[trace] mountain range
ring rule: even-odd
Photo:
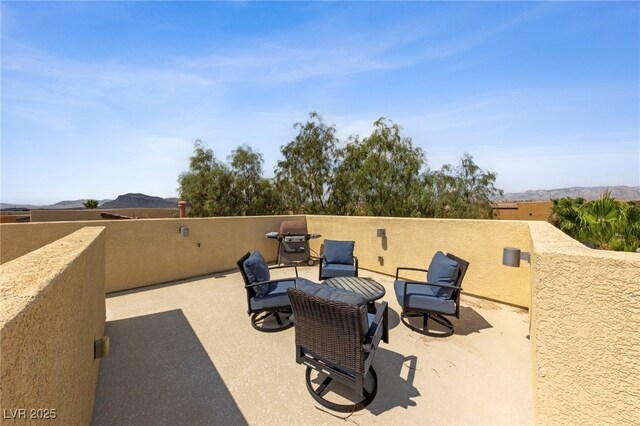
[[[109,199],[104,199],[99,201],[99,209],[134,208],[177,208],[178,198],[164,198],[137,193],[130,193],[118,196],[115,200]],[[83,203],[88,199],[81,199],[77,200],[68,200],[62,201],[49,205],[36,205],[22,204],[0,203],[0,209],[5,210],[21,210],[56,209],[60,210],[77,209],[84,209]]]
[[[508,193],[496,199],[496,201],[542,201],[567,197],[580,197],[590,200],[599,198],[605,190],[610,190],[613,197],[620,200],[640,200],[640,186],[631,187],[627,186],[601,186],[599,187],[577,187],[547,190],[531,190],[519,193]],[[118,196],[115,200],[108,199],[99,200],[99,209],[132,208],[177,208],[178,198],[164,198],[137,193],[130,193]],[[86,199],[61,201],[54,204],[41,206],[36,205],[0,203],[0,209],[7,210],[67,209],[82,209]]]
[[[544,201],[566,197],[576,198],[581,197],[587,200],[592,200],[600,198],[605,191],[610,190],[612,197],[619,200],[632,201],[636,201],[640,200],[640,186],[631,187],[629,186],[599,186],[597,187],[576,187],[548,190],[531,190],[519,193],[507,193],[495,200],[498,201]]]

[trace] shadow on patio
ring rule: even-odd
[[[246,421],[181,309],[107,322],[106,334],[110,336],[111,348],[109,356],[102,360],[92,424],[96,425],[153,424],[161,423],[174,424],[246,424]]]

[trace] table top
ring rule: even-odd
[[[385,295],[385,288],[380,284],[371,278],[349,277],[333,277],[325,280],[322,282],[334,288],[339,288],[351,291],[363,295],[368,302],[380,299]]]

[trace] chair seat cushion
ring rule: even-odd
[[[268,266],[265,260],[259,251],[255,250],[251,254],[243,263],[243,267],[250,284],[268,281],[270,280],[270,274]],[[266,285],[253,287],[256,297],[260,298],[265,296],[269,291],[269,285]]]
[[[431,283],[440,284],[453,285],[457,277],[456,275],[458,271],[458,262],[448,257],[439,250],[433,257],[428,269],[427,277],[427,282]],[[444,288],[435,287],[436,295],[450,298],[453,293],[453,290]]]
[[[269,290],[264,296],[260,297],[255,296],[250,299],[251,309],[254,310],[270,309],[280,307],[286,307],[290,305],[289,298],[288,299],[287,288],[296,288],[296,282],[295,278],[290,280],[282,281],[265,285]]]
[[[346,241],[324,240],[324,255],[327,264],[333,264],[354,265],[354,260],[353,256],[355,241]]]
[[[322,278],[343,277],[355,277],[355,270],[353,265],[341,264],[327,264],[322,266]]]
[[[405,280],[396,280],[394,283],[394,288],[398,302],[405,312],[413,310],[426,311],[454,315],[456,310],[455,300],[436,295],[437,291],[434,286],[410,284],[407,287],[408,300],[407,301],[407,306],[404,306],[404,288]]]
[[[316,284],[308,281],[306,282],[299,282],[297,288],[309,294],[325,299],[345,303],[356,305],[359,309],[360,313],[360,319],[363,335],[364,336],[369,328],[367,303],[365,297],[355,292],[342,289],[333,288],[326,284]]]

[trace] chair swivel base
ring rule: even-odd
[[[309,392],[314,399],[323,406],[337,412],[349,413],[361,410],[368,406],[372,402],[376,395],[378,386],[377,376],[372,366],[369,370],[373,383],[368,386],[370,389],[364,388],[364,397],[354,403],[348,404],[337,404],[322,397],[322,395],[332,381],[332,377],[326,377],[321,384],[314,389],[311,380],[311,372],[316,370],[310,367],[307,367],[306,372],[306,385]],[[357,398],[359,396],[354,393]]]
[[[405,326],[418,333],[433,337],[447,337],[452,335],[454,331],[454,327],[450,320],[441,315],[416,312],[410,312],[408,313],[402,312],[401,316],[401,320]],[[428,320],[430,319],[444,327],[444,331],[429,330],[428,325]],[[423,324],[421,329],[413,325],[409,322],[409,318],[415,318],[418,317],[423,317]]]
[[[279,311],[259,312],[251,315],[251,324],[254,329],[263,332],[276,332],[285,330],[292,327],[294,324],[290,318],[293,312],[284,310]]]

